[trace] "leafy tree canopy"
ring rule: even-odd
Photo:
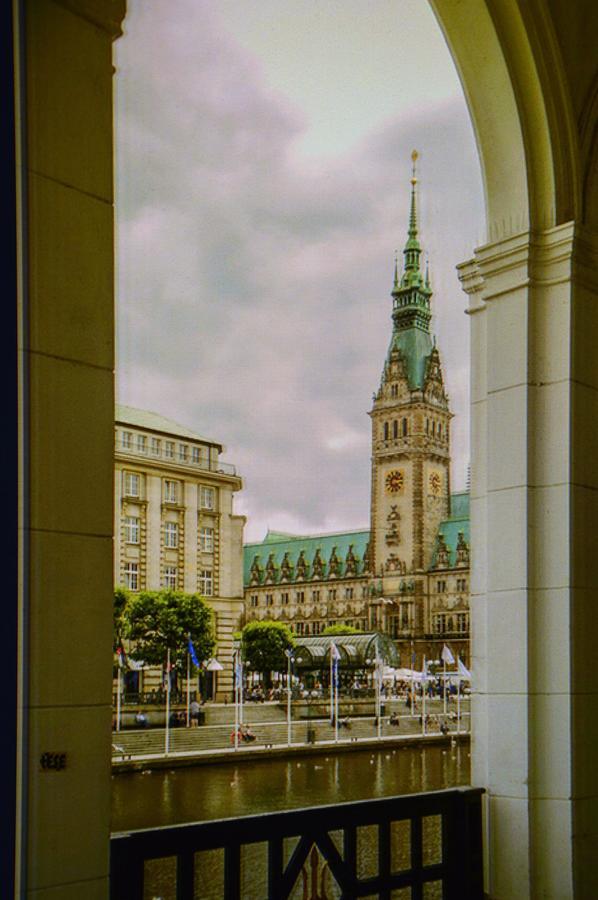
[[[131,642],[130,656],[135,659],[142,660],[151,665],[163,665],[170,648],[171,664],[183,667],[186,663],[186,655],[188,651],[188,639],[190,635],[199,661],[206,660],[212,655],[215,646],[213,612],[201,595],[172,590],[129,592],[124,614],[125,622],[124,634]]]
[[[365,633],[360,629],[350,625],[337,624],[333,625],[330,625],[323,629],[321,635],[334,635],[357,634]]]
[[[267,676],[270,671],[286,671],[287,661],[285,650],[293,648],[295,642],[294,637],[288,626],[279,622],[265,620],[263,621],[252,621],[243,628],[241,635],[242,654],[247,667],[251,670],[263,673]]]

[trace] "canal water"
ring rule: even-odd
[[[255,814],[264,812],[447,788],[469,783],[469,744],[454,746],[406,747],[394,749],[364,750],[335,754],[328,752],[300,758],[265,759],[113,775],[112,782],[112,832]]]

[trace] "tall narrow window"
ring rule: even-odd
[[[213,527],[203,527],[199,529],[199,538],[200,550],[203,552],[213,552],[214,546],[214,531]]]
[[[147,439],[145,435],[137,434],[137,452],[145,454],[147,451]]]
[[[163,580],[165,588],[173,590],[176,590],[177,586],[177,567],[172,565],[168,565],[164,567],[164,575]]]
[[[164,456],[168,459],[174,459],[174,448],[175,447],[174,442],[170,441],[166,441],[165,444]]]
[[[164,543],[166,548],[177,548],[178,546],[179,530],[177,522],[166,522],[164,526]]]
[[[140,521],[139,517],[131,516],[127,516],[125,519],[125,539],[126,543],[135,544],[139,544],[140,540]]]
[[[152,455],[156,456],[160,456],[161,443],[160,439],[153,437],[152,436],[150,444],[150,450]]]
[[[164,480],[164,502],[169,503],[177,503],[178,499],[179,491],[178,492],[179,483],[176,481],[168,480]]]
[[[128,562],[125,566],[124,570],[125,586],[130,590],[135,591],[139,590],[139,568],[138,563]]]
[[[393,439],[397,439],[398,437],[398,421],[394,419],[393,424]]]
[[[199,573],[199,593],[205,596],[213,596],[213,574],[212,570],[202,569]]]
[[[131,432],[123,431],[122,434],[122,447],[125,449],[130,449],[132,445],[132,436]]]
[[[178,452],[179,454],[179,460],[183,462],[187,461],[188,457],[188,445],[184,444],[179,444]]]
[[[136,473],[126,472],[124,478],[124,494],[129,497],[139,498],[141,493],[141,480],[140,475]]]
[[[389,436],[389,423],[385,421],[384,426],[384,440],[388,442]]]
[[[213,488],[209,487],[201,486],[200,489],[200,507],[204,509],[208,509],[213,510],[215,507],[215,492]]]
[[[402,434],[405,438],[406,437],[408,433],[408,422],[406,418],[402,418]]]

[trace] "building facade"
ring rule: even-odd
[[[233,494],[243,486],[234,466],[219,460],[224,446],[154,413],[117,404],[115,417],[114,582],[132,591],[168,588],[203,595],[214,611],[217,643],[214,655],[223,668],[218,674],[217,697],[228,695],[232,688],[232,637],[241,620],[243,607],[242,562],[242,537],[245,517],[233,514]],[[154,670],[144,670],[143,690],[159,686],[160,673]]]
[[[450,493],[450,427],[452,415],[444,383],[440,353],[430,328],[432,291],[428,272],[422,272],[417,217],[415,162],[418,156],[414,151],[410,214],[401,275],[396,259],[392,292],[392,332],[379,386],[369,413],[371,420],[371,501],[369,530],[333,534],[300,536],[268,532],[263,542],[245,545],[245,582],[246,620],[271,618],[287,622],[298,635],[318,635],[327,625],[342,623],[389,634],[398,644],[403,664],[438,659],[444,642],[469,665],[469,495]]]

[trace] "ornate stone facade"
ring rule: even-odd
[[[415,161],[414,152],[410,217],[401,276],[395,259],[391,340],[371,412],[372,452],[370,531],[304,536],[268,533],[263,542],[245,546],[245,618],[285,620],[298,635],[319,634],[327,625],[341,623],[383,631],[396,640],[404,663],[439,658],[443,642],[450,642],[453,653],[469,664],[469,495],[450,493],[450,426],[452,415],[444,383],[440,353],[430,329],[432,291],[428,274],[421,273],[417,219]]]
[[[228,696],[232,688],[232,634],[239,627],[243,608],[242,568],[242,532],[245,519],[232,513],[233,493],[241,489],[242,483],[234,468],[218,459],[223,446],[156,414],[117,405],[115,433],[115,544],[114,571],[115,583],[132,590],[170,588],[204,595],[215,612],[217,644],[215,654],[224,668],[218,679],[218,697]],[[148,690],[160,683],[159,671],[146,670],[142,689]]]

